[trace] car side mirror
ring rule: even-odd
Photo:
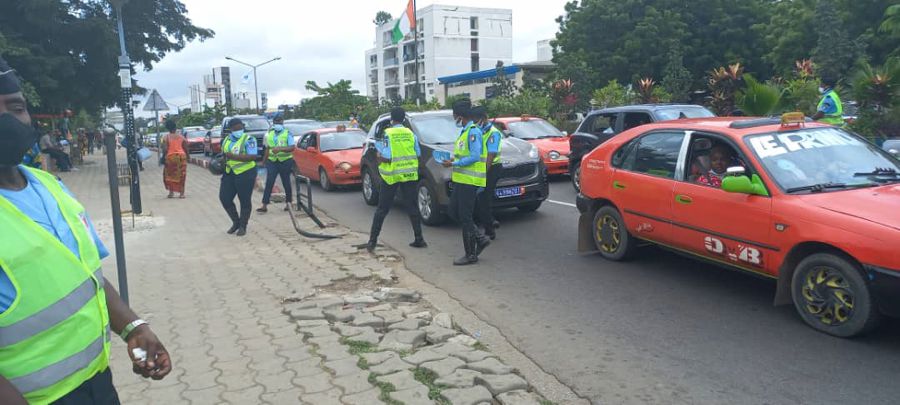
[[[563,136],[568,137],[570,135],[568,131],[562,131]]]
[[[768,192],[758,175],[755,174],[750,177],[743,175],[725,177],[722,181],[722,189],[727,192],[732,193],[765,196],[769,196]]]
[[[889,148],[888,153],[896,157],[900,158],[900,150],[894,149],[890,149]]]

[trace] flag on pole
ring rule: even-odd
[[[402,15],[398,19],[394,26],[392,33],[392,43],[397,44],[416,27],[415,12],[414,0],[409,0],[408,4]]]
[[[250,78],[251,74],[252,71],[249,71],[243,75],[242,78],[242,84],[247,84],[250,82]]]

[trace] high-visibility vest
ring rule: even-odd
[[[225,137],[222,143],[222,149],[223,153],[240,154],[246,154],[246,145],[249,135],[245,132],[237,141],[233,141],[230,135]],[[256,161],[247,162],[237,161],[239,160],[226,159],[226,173],[230,173],[238,175],[256,167]]]
[[[492,135],[496,133],[498,139],[497,152],[491,164],[500,164],[500,154],[502,146],[502,141],[503,137],[502,132],[492,125],[490,129],[486,134],[483,135],[483,151],[485,151],[485,157],[487,154],[487,149],[488,143]]]
[[[289,147],[290,133],[287,129],[282,130],[281,132],[276,134],[273,128],[266,134],[265,139],[268,148],[283,147]],[[272,153],[271,150],[267,158],[271,161],[276,162],[281,162],[292,159],[292,153],[288,152],[282,152]]]
[[[837,92],[833,90],[830,90],[825,93],[819,103],[817,108],[821,110],[827,98],[831,97],[835,104],[836,109],[835,113],[827,114],[818,121],[824,123],[831,125],[838,126],[844,126],[842,102]]]
[[[77,242],[80,259],[51,233],[28,217],[10,202],[0,195],[0,223],[4,224],[0,237],[0,266],[15,287],[17,295],[10,308],[0,315],[0,375],[10,381],[30,404],[48,404],[73,391],[83,383],[108,367],[110,345],[109,319],[98,250],[90,234],[83,206],[65,192],[53,175],[36,169],[26,168],[52,194]]]
[[[471,185],[482,187],[486,187],[487,169],[486,165],[487,155],[486,148],[482,148],[482,152],[478,161],[468,166],[452,166],[451,180],[455,183]],[[454,155],[457,160],[461,158],[469,156],[469,134],[471,129],[476,126],[470,124],[462,133],[457,140],[454,149]]]
[[[400,182],[405,182],[418,181],[418,157],[415,150],[415,137],[412,131],[405,127],[393,127],[385,130],[391,152],[391,159],[390,163],[380,163],[378,168],[380,175],[386,184],[391,185]]]

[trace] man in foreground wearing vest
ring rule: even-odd
[[[477,263],[479,253],[490,244],[490,239],[480,234],[474,222],[474,211],[479,189],[486,187],[487,170],[486,168],[487,152],[484,148],[481,129],[474,122],[471,105],[468,100],[461,100],[453,104],[453,114],[459,128],[463,128],[456,142],[452,159],[441,163],[446,167],[453,167],[451,176],[452,186],[449,214],[461,225],[465,255],[454,261],[454,265],[462,266]]]
[[[370,232],[370,238],[366,246],[367,251],[371,253],[376,249],[377,242],[383,223],[393,204],[396,193],[399,189],[404,204],[408,213],[413,230],[415,239],[409,246],[417,248],[427,247],[422,234],[421,218],[416,202],[420,149],[416,135],[403,125],[406,114],[404,108],[396,107],[391,110],[391,127],[385,130],[384,140],[376,143],[379,163],[379,172],[382,182],[379,192],[379,200]]]
[[[119,403],[108,366],[112,332],[126,341],[134,372],[159,381],[171,371],[172,364],[168,353],[145,321],[141,320],[121,299],[112,285],[103,277],[100,260],[108,255],[83,207],[54,176],[46,172],[21,165],[24,153],[34,144],[36,137],[15,73],[0,57],[0,225],[0,361],[0,405],[37,404],[110,405]]]
[[[841,100],[835,89],[838,80],[831,77],[823,77],[821,80],[822,86],[820,90],[823,96],[818,105],[817,111],[812,118],[817,121],[834,126],[842,127],[846,124],[843,118],[843,109]]]
[[[262,202],[263,206],[256,211],[262,213],[267,212],[267,206],[270,201],[276,178],[280,176],[282,185],[285,195],[285,201],[287,205],[291,204],[292,198],[291,178],[294,166],[293,153],[295,148],[293,135],[284,126],[284,117],[278,114],[273,121],[273,126],[264,137],[267,148],[266,170],[267,176]],[[285,211],[289,210],[289,206],[285,206]]]
[[[502,133],[492,125],[487,116],[486,108],[482,106],[473,107],[473,115],[477,122],[476,122],[483,134],[483,147],[487,153],[487,158],[486,162],[487,174],[486,187],[479,192],[477,210],[478,219],[484,230],[484,234],[492,240],[496,238],[495,228],[497,223],[492,214],[492,204],[494,197],[496,187],[502,166],[499,158],[502,139]]]
[[[257,173],[256,161],[258,152],[255,138],[244,132],[244,123],[238,118],[234,118],[229,121],[230,134],[222,142],[222,151],[225,157],[225,172],[221,179],[219,196],[220,202],[232,221],[232,227],[226,232],[230,234],[245,235],[252,209],[252,194],[256,179]],[[241,205],[239,214],[234,202],[235,195],[237,196]]]

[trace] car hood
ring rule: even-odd
[[[553,138],[548,138],[528,140],[528,142],[538,147],[544,153],[552,151],[556,151],[562,154],[568,154],[570,150],[569,143],[569,137],[555,137]]]
[[[324,152],[323,155],[331,160],[335,163],[347,162],[354,166],[358,166],[362,156],[364,149],[358,148],[354,149],[343,150]]]
[[[539,157],[529,157],[529,151],[536,146],[528,142],[517,138],[503,138],[501,145],[501,149],[500,156],[502,164],[507,165],[515,165],[523,163],[534,163],[539,161]],[[454,149],[454,144],[436,144],[428,146],[434,149],[445,151],[452,153]]]
[[[802,197],[805,201],[819,208],[836,213],[853,217],[900,231],[900,188],[900,184],[895,184],[880,187],[807,195]]]

